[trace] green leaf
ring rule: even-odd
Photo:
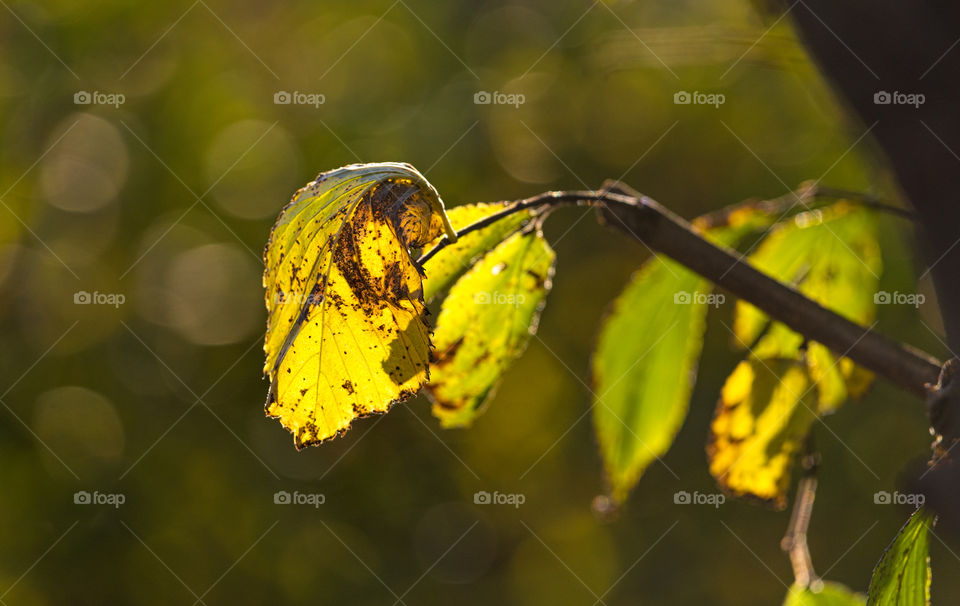
[[[866,598],[862,594],[855,592],[838,583],[827,582],[817,589],[807,588],[801,588],[795,585],[790,588],[783,606],[864,606]]]
[[[929,563],[929,530],[934,522],[934,515],[922,508],[914,512],[909,520],[885,552],[875,569],[870,584],[867,606],[928,606],[930,602],[931,571]]]
[[[433,412],[445,427],[462,427],[471,423],[492,395],[502,374],[513,360],[519,356],[536,330],[540,313],[551,285],[555,253],[539,232],[515,233],[488,253],[456,282],[443,302],[434,334],[435,354],[427,390],[433,401]]]
[[[480,257],[516,231],[533,216],[534,210],[526,209],[507,216],[482,229],[467,234],[442,249],[424,264],[425,277],[423,284],[425,302],[429,302],[440,292],[444,291]],[[448,210],[447,215],[454,229],[458,231],[476,222],[503,210],[512,204],[512,202],[480,203],[462,205]],[[439,238],[424,246],[424,251],[429,251],[439,242]]]
[[[752,266],[776,279],[794,285],[805,295],[858,324],[869,325],[875,317],[874,296],[882,267],[880,249],[875,237],[875,225],[869,210],[842,202],[824,209],[806,212],[778,225],[749,258]],[[735,308],[734,333],[744,346],[752,345],[769,321],[766,315],[749,303],[738,301]]]
[[[696,294],[708,292],[709,282],[673,261],[657,257],[650,261],[633,277],[625,290],[614,302],[612,311],[602,327],[592,365],[596,396],[593,409],[593,418],[614,500],[621,503],[645,469],[669,448],[687,413],[689,397],[695,377],[695,364],[700,354],[707,310],[706,304],[692,301]],[[682,303],[686,296],[692,297],[690,302]]]
[[[668,450],[686,415],[701,348],[709,302],[719,301],[709,297],[711,286],[708,281],[671,260],[656,257],[646,263],[631,279],[626,288],[617,298],[601,329],[592,363],[595,392],[593,419],[614,501],[621,502],[648,466]],[[712,230],[708,235],[723,244],[732,244],[757,225],[745,215],[737,226]]]

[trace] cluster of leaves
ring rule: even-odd
[[[353,165],[324,173],[297,193],[279,217],[266,248],[264,282],[268,315],[264,371],[271,381],[266,410],[293,433],[297,449],[338,436],[358,417],[379,413],[425,389],[433,404],[433,413],[444,427],[468,427],[489,402],[503,373],[522,352],[536,329],[554,273],[555,254],[539,230],[549,205],[467,204],[446,212],[437,193],[413,167],[403,164]],[[686,416],[712,297],[712,283],[671,260],[654,256],[633,276],[603,322],[592,364],[596,396],[592,412],[613,502],[622,503],[651,462],[667,453]],[[722,388],[707,444],[710,471],[724,491],[777,508],[785,507],[792,469],[813,423],[867,389],[872,375],[818,343],[810,341],[746,303],[737,302],[731,331],[737,346],[747,351]],[[862,326],[871,324],[881,260],[870,210],[842,201],[811,209],[749,204],[694,221],[693,228],[718,245],[735,248],[763,230],[765,235],[743,260]],[[922,512],[914,516],[879,564],[870,589],[870,604],[925,604],[930,588],[925,546],[930,517]],[[862,604],[862,597],[834,584],[792,588],[786,604]],[[445,293],[434,330],[428,326],[426,304]],[[416,251],[430,251],[422,264],[413,257]]]

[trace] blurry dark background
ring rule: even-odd
[[[0,600],[7,604],[335,603],[480,604],[780,604],[792,576],[779,544],[789,516],[734,501],[716,508],[673,504],[676,490],[715,492],[702,449],[719,386],[742,355],[731,348],[729,303],[712,314],[691,413],[665,463],[652,465],[616,521],[602,522],[591,511],[592,498],[606,489],[589,415],[589,355],[604,308],[649,254],[643,246],[600,228],[586,209],[557,212],[545,228],[559,255],[558,271],[537,339],[511,370],[487,413],[468,431],[442,431],[422,397],[356,425],[344,438],[297,454],[290,435],[263,414],[261,252],[273,220],[294,191],[321,171],[358,161],[407,161],[424,171],[448,204],[523,197],[551,189],[596,187],[606,178],[621,178],[687,218],[746,198],[778,196],[805,179],[896,197],[866,127],[848,119],[779,13],[763,15],[750,2],[443,2],[358,0],[350,3],[98,2],[6,2],[0,13],[0,203],[0,368]],[[906,518],[907,510],[874,504],[873,492],[894,490],[906,466],[924,458],[929,441],[922,404],[880,380],[870,394],[814,427],[824,463],[810,538],[816,571],[863,592],[878,557]],[[914,254],[911,227],[900,219],[883,218],[884,290],[927,294],[921,309],[881,305],[879,330],[944,357],[934,296]],[[932,540],[934,604],[960,601],[956,548]],[[525,494],[520,508],[472,503],[478,490]],[[720,107],[674,104],[677,91],[723,93]],[[274,504],[276,491],[325,495],[322,506]],[[521,106],[473,103],[479,91],[523,94]],[[74,503],[77,491],[122,496],[123,505]],[[323,96],[319,105],[274,103],[280,91]],[[85,91],[92,104],[74,102]]]

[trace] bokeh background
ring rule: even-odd
[[[586,209],[557,212],[545,228],[559,255],[558,271],[538,336],[507,376],[489,410],[469,431],[442,431],[420,397],[379,418],[360,421],[344,438],[298,453],[279,423],[263,415],[261,251],[275,216],[294,191],[321,171],[358,161],[408,161],[424,171],[449,204],[525,197],[549,189],[592,187],[619,177],[688,218],[749,197],[777,197],[807,178],[897,199],[865,127],[850,120],[806,56],[786,19],[744,0],[567,2],[359,0],[347,3],[6,1],[0,13],[0,331],[0,483],[0,600],[6,604],[344,603],[469,604],[780,604],[792,575],[778,544],[789,515],[730,500],[719,508],[674,505],[677,490],[715,492],[702,449],[718,389],[741,355],[731,347],[729,302],[712,314],[690,415],[664,464],[653,464],[614,521],[595,516],[590,503],[606,489],[590,418],[589,357],[603,310],[649,253],[641,245],[599,227]],[[873,565],[908,515],[904,508],[874,505],[873,492],[894,490],[906,467],[923,459],[930,441],[921,404],[881,380],[862,402],[850,403],[815,429],[824,464],[810,538],[815,567],[829,578],[865,591]],[[884,290],[927,294],[921,309],[881,306],[879,330],[943,356],[936,306],[904,220],[883,218]],[[960,601],[956,546],[933,540],[934,603]],[[524,494],[520,508],[473,504],[476,490]],[[677,91],[723,93],[720,107],[674,104]],[[276,491],[325,495],[321,506],[274,504]],[[480,91],[523,94],[520,106],[473,103]],[[76,491],[123,496],[123,505],[74,503]],[[321,96],[323,104],[275,104],[280,91]],[[101,304],[75,304],[78,292],[96,293]]]

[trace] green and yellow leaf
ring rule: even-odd
[[[732,494],[749,497],[779,508],[785,507],[791,469],[808,430],[817,417],[834,411],[850,397],[858,397],[869,387],[873,375],[816,342],[804,343],[804,338],[779,322],[770,323],[766,315],[750,305],[738,300],[734,322],[734,335],[745,348],[753,344],[749,357],[728,377],[716,410],[707,447],[710,470],[721,486]],[[866,328],[873,320],[875,311],[874,297],[881,268],[880,255],[869,211],[840,202],[826,209],[806,212],[775,228],[750,258],[751,263],[774,278],[793,284],[805,295]],[[790,390],[769,383],[791,377]],[[801,385],[799,374],[804,374],[803,389],[792,393]]]
[[[455,280],[466,272],[477,259],[523,226],[534,214],[534,210],[526,209],[509,215],[484,228],[467,234],[440,250],[424,264],[425,277],[423,284],[425,301],[429,303],[437,294],[448,289]],[[477,203],[458,206],[450,209],[447,214],[454,229],[460,231],[468,226],[502,211],[511,206],[512,202],[500,203]],[[429,251],[440,242],[438,238],[423,247],[425,251]]]
[[[864,606],[867,598],[862,594],[853,591],[838,583],[827,582],[816,588],[802,588],[795,585],[790,588],[783,606]]]
[[[456,282],[443,302],[434,335],[435,353],[431,379],[426,389],[433,402],[433,412],[445,427],[462,427],[471,424],[492,396],[503,372],[523,351],[536,330],[540,313],[551,285],[555,254],[541,234],[532,231],[512,235],[483,257]]]
[[[929,533],[935,519],[932,513],[922,508],[914,512],[909,520],[885,552],[875,569],[870,583],[867,602],[867,606],[930,606],[931,569],[929,559]]]
[[[355,418],[383,411],[415,394],[428,379],[430,339],[425,313],[421,274],[409,251],[437,238],[443,229],[453,234],[438,194],[414,168],[406,164],[385,163],[349,166],[323,174],[298,192],[280,214],[264,253],[265,270],[263,279],[268,315],[264,371],[271,383],[266,406],[267,415],[277,418],[293,435],[297,449],[332,438],[347,429]]]

